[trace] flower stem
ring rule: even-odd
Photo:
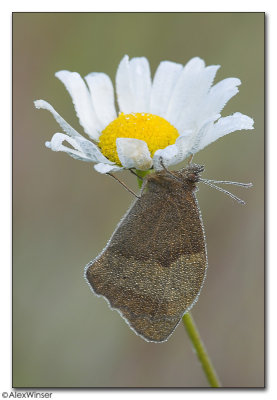
[[[150,170],[146,171],[144,171],[136,170],[136,175],[138,176],[137,181],[139,188],[141,188],[143,180],[144,177],[150,173],[152,172]]]
[[[194,321],[190,313],[186,313],[182,318],[184,325],[194,347],[197,355],[201,364],[207,379],[211,387],[219,387],[221,386],[212,363],[202,342],[198,331]]]

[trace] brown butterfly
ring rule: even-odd
[[[92,261],[86,266],[85,277],[94,293],[105,298],[113,309],[116,309],[133,330],[146,341],[161,342],[166,341],[173,332],[184,314],[190,310],[197,301],[206,276],[207,265],[207,254],[204,230],[201,215],[195,194],[197,188],[196,183],[200,181],[226,193],[239,202],[245,203],[232,194],[214,184],[221,183],[233,184],[248,187],[253,185],[235,182],[206,180],[199,177],[204,168],[202,165],[190,164],[185,168],[178,171],[165,170],[147,175],[144,179],[142,193],[135,201],[120,222],[104,250]]]

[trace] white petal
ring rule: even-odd
[[[112,121],[117,117],[115,108],[114,99],[114,92],[113,85],[109,76],[103,73],[89,73],[85,78],[89,88],[91,95],[93,106],[97,116],[103,127],[105,127]]]
[[[133,112],[149,112],[150,108],[151,83],[151,75],[150,68],[148,60],[144,57],[138,57],[130,60],[130,65],[131,77],[133,84],[132,84],[134,100],[134,108]]]
[[[98,172],[102,174],[105,174],[111,172],[116,172],[123,169],[124,168],[114,165],[110,165],[103,163],[99,163],[95,165],[94,164],[94,169]]]
[[[191,148],[193,143],[192,139],[194,137],[191,135],[189,136],[182,136],[178,137],[175,143],[179,150],[179,156],[181,160],[182,161],[191,154]]]
[[[203,60],[197,57],[192,59],[186,64],[181,73],[173,91],[166,113],[165,117],[174,125],[174,124],[183,108],[183,104],[188,98],[188,96],[191,96],[191,86],[192,82],[195,82],[204,70],[205,64]]]
[[[199,112],[199,108],[203,103],[212,84],[217,71],[219,67],[218,65],[205,67],[203,60],[199,59],[192,59],[185,67],[175,88],[167,115],[169,120],[178,130],[181,133],[183,129],[190,129],[195,127],[197,120],[202,117]]]
[[[201,112],[202,104],[206,104],[207,95],[210,89],[216,74],[216,73],[220,66],[218,65],[213,65],[205,68],[198,78],[193,82],[191,82],[190,91],[189,97],[185,101],[182,109],[177,119],[176,124],[177,129],[181,131],[184,129],[189,129],[193,127],[200,127],[201,123],[207,118],[204,118]]]
[[[127,169],[131,168],[135,168],[139,170],[147,170],[151,168],[153,163],[147,144],[143,140],[128,138],[118,138],[116,141],[117,150],[118,156],[123,167]]]
[[[198,150],[199,144],[202,139],[202,137],[206,135],[210,130],[213,126],[215,120],[221,117],[221,116],[222,115],[218,114],[215,116],[213,116],[205,121],[199,129],[184,131],[182,135],[176,139],[176,144],[179,148],[182,153],[183,157],[184,158],[185,158],[190,155],[196,153]]]
[[[50,142],[46,142],[45,145],[49,148],[54,151],[61,151],[65,152],[74,158],[84,161],[93,162],[98,162],[96,163],[103,162],[109,164],[115,164],[109,160],[104,156],[96,145],[90,141],[80,136],[74,138],[64,134],[60,133],[56,133],[52,138]],[[65,142],[69,143],[71,147],[66,147],[63,143]]]
[[[240,79],[234,78],[226,78],[215,85],[211,88],[206,98],[205,102],[199,111],[199,115],[200,114],[203,121],[210,117],[211,115],[220,113],[223,108],[228,101],[234,96],[238,93],[239,89],[237,88],[241,83]]]
[[[134,112],[149,112],[151,86],[151,78],[149,64],[147,59],[143,57],[133,59],[129,62],[128,55],[124,56],[119,65],[116,76],[116,88],[118,101],[120,110],[126,114]]]
[[[61,127],[69,136],[74,137],[82,137],[79,133],[64,120],[49,103],[43,100],[36,100],[35,102],[34,100],[35,107],[38,109],[43,109],[47,110],[51,112],[55,119]]]
[[[88,140],[84,138],[77,138],[75,139],[83,153],[88,157],[89,157],[92,162],[114,164],[114,163],[109,160],[102,154],[100,150],[95,144]]]
[[[205,122],[198,131],[194,132],[194,134],[190,136],[190,140],[187,144],[188,148],[188,153],[190,154],[194,154],[199,150],[199,146],[204,137],[209,135],[210,132],[213,128],[214,124],[214,120],[212,119],[205,121]]]
[[[56,73],[55,76],[62,81],[72,98],[73,103],[80,123],[83,127],[85,131],[92,139],[97,140],[102,129],[102,126],[101,126],[93,108],[92,101],[89,91],[85,83],[79,74],[75,72],[65,71],[64,70]]]
[[[63,129],[69,136],[58,133],[52,137],[51,142],[46,142],[48,147],[55,151],[65,151],[69,154],[72,149],[69,149],[62,145],[62,142],[65,140],[69,143],[76,149],[84,153],[83,155],[86,161],[113,163],[104,156],[96,145],[90,141],[86,139],[81,135],[64,120],[55,110],[49,103],[43,100],[38,100],[34,102],[35,106],[39,109],[41,108],[50,111],[56,120]],[[69,137],[74,138],[74,141],[70,141]],[[75,154],[74,150],[70,155]]]
[[[159,65],[155,74],[152,87],[151,96],[150,109],[150,113],[164,117],[174,88],[180,76],[183,66],[179,64],[172,62],[166,61],[162,61]]]
[[[116,86],[117,98],[120,110],[121,111],[127,114],[133,112],[134,108],[134,102],[132,85],[130,69],[129,64],[129,58],[126,54],[121,61],[117,70],[116,77]]]
[[[179,157],[179,150],[178,148],[175,144],[167,146],[165,149],[160,149],[156,151],[153,157],[153,165],[155,170],[162,170],[163,168],[162,163],[164,167],[168,167],[170,165],[177,164],[178,162],[179,161],[175,162]]]
[[[254,129],[253,126],[254,122],[252,118],[251,118],[238,112],[230,116],[225,117],[220,119],[203,135],[195,152],[200,150],[221,137],[229,133],[239,130],[243,130]]]
[[[175,165],[183,161],[189,154],[189,150],[191,146],[191,136],[179,136],[174,145],[170,145],[163,149],[157,150],[154,155],[153,160],[154,169],[159,170],[163,169],[161,162],[161,160],[163,164],[166,168],[171,165]]]
[[[57,133],[55,134],[54,134],[50,142],[45,143],[46,147],[56,152],[61,151],[66,153],[72,157],[79,160],[88,162],[92,160],[83,153],[81,148],[75,139],[65,134],[61,133]],[[64,141],[68,142],[73,148],[74,149],[64,146],[63,143]]]

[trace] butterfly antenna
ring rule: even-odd
[[[214,180],[204,179],[205,182],[209,182],[215,184],[226,184],[240,186],[247,188],[249,188],[253,186],[253,184],[251,183],[245,183],[229,181],[219,180]],[[201,180],[203,181],[204,180],[200,178],[200,180]]]
[[[244,201],[233,194],[222,188],[218,186],[211,182],[217,182],[200,178],[199,181],[204,183],[211,187],[224,193],[241,204],[245,204],[245,202]],[[240,184],[237,186],[241,186],[248,185],[245,187],[251,187],[253,185],[251,184],[250,184],[251,186],[248,186],[249,184]],[[230,184],[232,183],[227,181],[220,181],[217,183],[224,183],[228,182]],[[231,182],[237,184],[237,182]]]
[[[121,184],[126,190],[137,198],[141,198],[134,192],[123,182],[111,173],[107,173],[107,175],[111,176],[113,178]]]

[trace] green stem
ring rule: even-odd
[[[142,182],[142,180],[143,178],[150,173],[152,172],[150,170],[144,171],[136,170],[136,173],[138,177],[137,180],[139,188],[141,188],[143,180]],[[142,179],[140,179],[141,177]]]
[[[212,363],[202,342],[198,331],[194,321],[190,313],[186,313],[182,318],[184,325],[194,347],[207,379],[211,387],[219,387],[221,386]]]

